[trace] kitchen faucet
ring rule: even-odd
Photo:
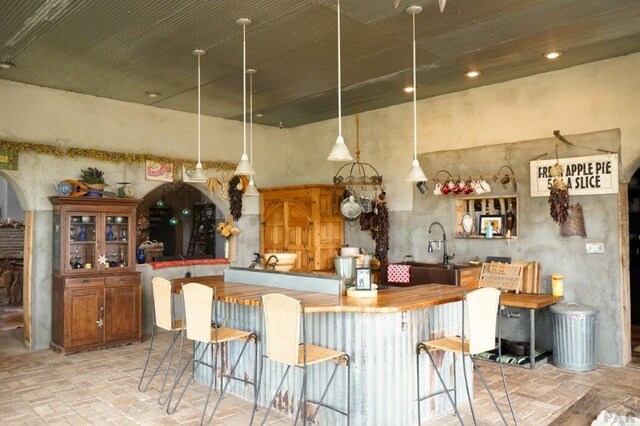
[[[275,255],[271,255],[267,258],[266,262],[265,269],[270,269],[275,270],[275,267],[276,265],[279,261],[278,257]],[[273,258],[275,262],[271,263],[270,263]]]
[[[442,231],[442,240],[440,240],[443,244],[443,248],[444,252],[443,255],[443,265],[449,265],[449,260],[451,260],[455,257],[455,253],[449,256],[447,253],[447,241],[445,229],[441,223],[437,221],[431,223],[428,229],[429,234],[431,234],[433,225],[439,226]],[[433,252],[433,241],[430,239],[428,247],[428,252]]]
[[[263,269],[263,264],[262,262],[266,259],[259,253],[254,253],[255,258],[248,268],[251,269]]]

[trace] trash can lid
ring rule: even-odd
[[[567,315],[575,314],[590,315],[596,315],[598,312],[598,310],[592,306],[580,304],[573,302],[569,303],[563,304],[555,304],[550,307],[551,312],[556,314]]]

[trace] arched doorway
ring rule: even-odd
[[[225,220],[225,215],[209,197],[199,189],[187,183],[177,182],[163,184],[145,195],[137,210],[138,226],[137,245],[141,244],[148,240],[156,244],[148,251],[153,258],[165,260],[202,257],[206,258],[223,256],[224,239],[215,231],[217,224]]]
[[[14,184],[0,174],[0,354],[11,355],[26,351],[29,345],[30,337],[30,328],[28,322],[30,309],[28,293],[30,274],[25,274],[31,261],[29,253],[25,253],[25,235],[31,232],[31,225],[25,230],[25,222],[32,216],[23,209],[19,194],[14,188]]]

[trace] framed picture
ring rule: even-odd
[[[503,235],[503,231],[504,217],[499,215],[481,215],[479,221],[480,227],[479,225],[480,234],[484,235],[488,226],[491,226],[493,229],[493,235]]]
[[[356,268],[356,278],[355,282],[356,286],[356,290],[366,290],[368,291],[372,289],[371,282],[371,268]]]
[[[145,176],[146,180],[168,182],[173,182],[174,178],[174,172],[172,163],[160,163],[152,161],[147,160],[145,164]]]

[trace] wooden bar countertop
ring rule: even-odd
[[[179,285],[192,282],[199,283],[216,288],[217,299],[224,302],[250,306],[259,306],[261,295],[275,292],[284,294],[302,301],[307,313],[343,312],[368,313],[390,313],[421,309],[462,300],[463,289],[454,285],[431,284],[408,287],[393,287],[379,291],[376,298],[356,298],[318,293],[228,282],[223,281],[223,276],[206,276],[174,279],[175,291],[179,292]],[[508,306],[534,308],[544,307],[563,299],[549,295],[519,294],[504,293],[502,303]]]

